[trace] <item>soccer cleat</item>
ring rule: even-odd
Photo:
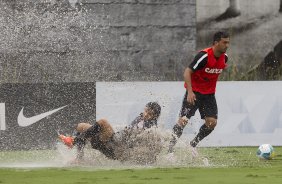
[[[59,138],[64,144],[70,148],[74,147],[73,146],[74,138],[69,136],[70,137],[66,136],[65,136],[61,134],[60,133]]]

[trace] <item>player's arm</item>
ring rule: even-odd
[[[207,63],[207,53],[203,51],[200,51],[195,57],[191,64],[185,69],[184,74],[184,79],[187,87],[186,89],[188,93],[187,97],[187,101],[190,103],[194,104],[196,99],[196,97],[192,89],[192,85],[191,80],[192,73],[203,68]]]
[[[127,128],[128,128],[132,129],[137,127],[138,123],[143,120],[142,116],[143,116],[142,112],[140,115],[135,118]]]
[[[186,90],[189,92],[187,93],[192,92],[193,92],[191,82],[191,76],[193,72],[191,69],[192,68],[187,67],[184,72],[184,77],[183,75],[184,79],[184,80],[187,86]]]
[[[186,89],[188,93],[187,97],[187,101],[190,103],[194,104],[196,102],[194,102],[196,99],[196,97],[192,89],[191,80],[191,76],[193,72],[191,68],[187,67],[184,72],[184,80],[186,84]]]

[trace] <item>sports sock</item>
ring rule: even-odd
[[[99,124],[97,122],[89,128],[84,132],[81,133],[77,132],[76,133],[77,136],[74,138],[74,142],[73,144],[77,146],[77,159],[81,159],[84,155],[84,148],[86,143],[86,139],[90,138],[96,135],[100,132],[101,128]]]
[[[200,141],[211,133],[214,129],[210,129],[210,128],[205,125],[207,124],[203,124],[200,129],[198,134],[196,136],[190,143],[190,144],[192,147],[196,147],[196,146]]]
[[[74,142],[73,144],[77,146],[77,159],[82,159],[83,155],[84,157],[84,152],[83,150],[86,143],[86,139],[78,137],[75,137]]]
[[[178,138],[182,135],[183,131],[183,126],[182,128],[179,124],[175,124],[173,128],[173,132]]]
[[[173,132],[171,140],[170,140],[168,152],[171,153],[174,151],[173,148],[177,142],[177,139],[178,138],[182,135],[183,131],[183,127],[179,126],[181,125],[175,124],[173,128]],[[177,138],[175,137],[177,136]]]
[[[78,137],[75,137],[74,140],[73,144],[78,146],[79,147],[83,147],[86,143],[86,139]]]

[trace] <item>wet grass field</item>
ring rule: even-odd
[[[99,162],[77,164],[73,165],[63,163],[54,151],[31,151],[9,152],[0,152],[0,183],[22,183],[35,184],[40,183],[45,184],[63,184],[112,183],[122,184],[129,183],[160,183],[164,184],[175,183],[179,184],[184,183],[191,183],[196,184],[205,183],[214,184],[212,183],[248,184],[253,183],[257,184],[264,183],[269,183],[273,184],[282,182],[282,147],[274,147],[276,156],[273,160],[261,160],[256,157],[256,153],[257,147],[226,147],[222,148],[199,148],[200,156],[193,160],[187,150],[182,149],[176,150],[176,157],[174,161],[169,161],[165,159],[165,155],[159,159],[155,165],[139,166],[126,163],[122,164],[117,161],[109,161],[96,158]],[[202,160],[208,160],[208,164]]]

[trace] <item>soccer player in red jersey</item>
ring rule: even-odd
[[[217,81],[219,76],[226,67],[228,58],[226,52],[229,46],[230,40],[228,32],[218,32],[214,34],[213,43],[211,47],[204,49],[197,54],[194,59],[192,63],[186,68],[184,72],[184,76],[186,92],[183,101],[178,122],[174,125],[173,130],[173,135],[169,147],[169,153],[173,153],[173,148],[177,141],[177,140],[182,134],[184,128],[188,122],[189,119],[194,115],[197,110],[199,110],[201,117],[205,122],[200,128],[198,133],[194,139],[189,143],[194,149],[200,141],[211,133],[214,129],[217,123],[218,110],[215,96],[216,86]]]

